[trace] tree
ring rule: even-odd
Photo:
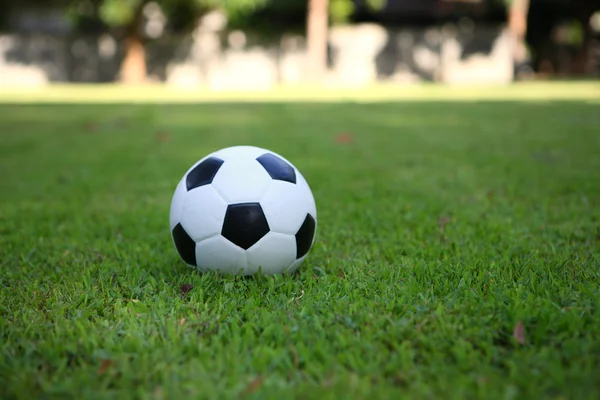
[[[272,0],[265,3],[258,12],[254,13],[240,24],[238,19],[234,24],[239,28],[257,31],[268,36],[294,32],[306,35],[307,56],[306,71],[309,79],[317,81],[323,76],[327,63],[327,45],[328,29],[331,22],[335,23],[345,21],[354,9],[353,0]]]
[[[357,4],[354,0],[308,0],[308,6],[307,21],[306,28],[308,63],[309,74],[312,79],[318,80],[322,78],[327,66],[327,53],[328,29],[330,24],[342,24],[348,22],[356,10]],[[373,10],[381,9],[385,4],[386,0],[364,0],[361,4],[368,9]]]
[[[159,7],[171,29],[175,31],[182,31],[191,29],[202,14],[214,9],[221,9],[229,15],[238,15],[250,11],[255,7],[265,3],[270,0],[72,0],[69,13],[79,26],[89,26],[91,21],[100,20],[106,28],[114,32],[123,48],[124,56],[120,70],[120,78],[122,82],[133,84],[143,83],[147,76],[145,45],[146,37],[143,32],[144,12],[149,6]]]
[[[329,0],[309,0],[308,6],[306,38],[307,40],[307,65],[310,79],[320,80],[327,66],[327,43],[328,21],[328,4]]]
[[[508,28],[512,35],[514,47],[513,60],[516,64],[523,63],[527,55],[526,44],[525,39],[527,31],[527,22],[530,0],[505,0],[507,3],[507,10]]]

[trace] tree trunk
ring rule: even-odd
[[[138,34],[132,33],[127,36],[124,41],[124,48],[125,56],[120,69],[120,77],[122,82],[128,84],[141,84],[146,81],[147,71],[144,45]]]
[[[308,6],[307,25],[307,41],[308,67],[309,79],[318,81],[322,79],[327,67],[328,20],[328,0],[309,0]]]
[[[141,36],[140,29],[141,22],[143,18],[143,10],[148,0],[142,0],[135,11],[133,19],[125,29],[125,35],[123,43],[125,55],[120,68],[120,78],[122,83],[131,84],[140,84],[145,83],[147,75],[146,57],[144,44]]]
[[[525,42],[525,38],[527,31],[527,22],[530,0],[512,0],[508,12],[508,26],[513,38],[514,49],[513,58],[515,63],[517,64],[525,62],[527,55],[527,51]]]

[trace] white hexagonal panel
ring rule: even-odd
[[[284,272],[296,259],[296,244],[294,236],[275,232],[270,232],[247,250],[248,273],[256,273],[261,269],[263,274],[267,275]]]
[[[243,275],[248,275],[247,270],[247,259],[245,251],[227,240],[220,235],[217,235],[197,243],[196,248],[196,259],[198,269],[202,271],[218,271],[225,274],[238,274],[241,270]]]
[[[255,159],[246,156],[238,158],[233,158],[225,161],[213,179],[212,185],[229,204],[258,201],[266,191],[272,180],[268,173],[264,169]]]
[[[194,241],[199,242],[210,237],[220,234],[227,206],[225,202],[216,190],[210,185],[205,185],[185,193],[180,220],[181,224],[187,233]]]
[[[316,208],[313,196],[306,182],[302,179],[298,179],[297,184],[281,181],[273,181],[266,192],[260,200],[260,202],[271,230],[276,232],[294,235],[298,230],[302,224],[308,212],[316,218]]]

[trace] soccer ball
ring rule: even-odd
[[[316,206],[311,189],[302,175],[288,160],[269,150],[251,146],[233,146],[216,151],[199,160],[185,173],[175,189],[170,206],[170,227],[173,243],[180,257],[185,263],[204,271],[248,275],[260,272],[266,275],[295,272],[304,261],[314,243],[317,224]]]

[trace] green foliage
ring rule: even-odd
[[[377,11],[383,9],[385,6],[388,0],[365,0],[367,6],[370,10]]]
[[[269,0],[196,0],[212,8],[218,8],[223,10],[227,13],[246,12],[251,11],[257,8],[257,7],[265,5]]]
[[[99,11],[99,15],[104,22],[111,26],[122,26],[127,25],[133,21],[138,13],[141,11],[141,7],[145,0],[103,0],[100,4]]]
[[[264,2],[259,6],[254,9],[249,9],[244,14],[240,13],[229,18],[229,27],[233,29],[239,29],[248,31],[257,36],[261,36],[265,38],[275,37],[283,33],[300,33],[304,32],[306,26],[307,6],[307,0],[288,0],[284,1],[274,0],[269,0]]]
[[[98,18],[109,27],[121,27],[126,26],[134,22],[145,4],[151,0],[72,0],[68,9],[69,16],[74,20],[90,18],[94,16]],[[245,15],[268,2],[270,0],[153,0],[158,4],[169,19],[175,18],[179,22],[181,18],[191,20],[211,9],[221,9],[231,18],[235,19]],[[187,20],[179,25],[191,25]]]
[[[329,0],[329,7],[330,19],[333,24],[339,24],[346,23],[349,21],[356,10],[356,3],[352,0]],[[377,11],[382,9],[386,4],[387,0],[365,0],[364,5],[368,11]]]
[[[560,24],[561,28],[562,36],[559,40],[562,44],[567,44],[573,46],[582,46],[583,42],[584,42],[585,30],[580,21],[572,17],[571,19],[564,21]]]
[[[342,90],[339,103],[278,103],[168,104],[168,92],[151,93],[161,101],[146,105],[123,104],[122,88],[81,88],[79,105],[0,105],[0,221],[0,397],[8,399],[59,398],[103,399],[126,398],[232,398],[599,399],[600,331],[600,147],[598,101],[466,101],[456,89],[424,88],[418,101],[376,103],[348,101],[348,92]],[[316,246],[298,275],[242,279],[195,273],[179,260],[168,233],[168,209],[175,185],[189,166],[209,151],[243,142],[269,148],[286,156],[300,169],[312,187],[318,207],[319,223]],[[85,99],[119,98],[120,104],[85,104]],[[498,99],[527,88],[497,88]],[[598,84],[582,85],[591,100]],[[532,94],[541,99],[545,86],[537,86]],[[512,333],[522,320],[524,335]],[[47,97],[64,95],[64,88],[58,88]],[[335,141],[343,131],[353,140]],[[456,101],[435,101],[446,93]],[[578,89],[564,85],[572,98]],[[32,94],[15,93],[23,102]],[[375,97],[378,92],[363,92],[364,98]]]
[[[329,17],[333,24],[345,23],[347,21],[354,11],[354,5],[352,0],[329,0]]]
[[[265,6],[271,1],[278,1],[276,0],[204,0],[208,6],[212,8],[217,8],[225,12],[228,17],[228,19],[232,24],[236,24],[242,20],[249,17],[249,15]]]

